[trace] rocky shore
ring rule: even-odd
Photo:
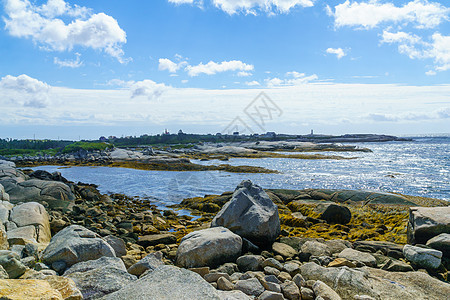
[[[401,195],[341,190],[264,190],[250,181],[244,181],[232,192],[185,200],[171,210],[160,211],[149,201],[117,194],[101,195],[94,185],[69,182],[59,174],[42,171],[19,171],[13,162],[0,161],[0,299],[318,299],[447,299],[450,292],[447,271],[450,267],[450,208],[445,201]],[[181,208],[190,209],[193,216],[179,216],[176,211]]]

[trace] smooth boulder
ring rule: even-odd
[[[42,204],[35,202],[28,202],[16,206],[11,210],[10,217],[10,221],[15,223],[18,228],[30,226],[34,227],[36,234],[36,241],[39,243],[49,243],[51,238],[51,233],[49,220],[49,216],[46,210]]]
[[[42,255],[42,261],[48,265],[56,264],[60,267],[58,271],[62,271],[67,268],[79,262],[97,259],[104,256],[115,257],[114,249],[97,234],[79,225],[72,225],[65,228],[59,232],[51,239],[50,243],[44,251]]]
[[[3,201],[8,201],[10,200],[9,195],[5,190],[2,184],[0,184],[0,200]]]
[[[450,206],[445,207],[410,207],[409,214],[409,220],[407,228],[407,238],[409,244],[425,244],[430,239],[442,233],[450,233]]]
[[[419,247],[414,246],[406,244],[403,249],[403,253],[406,259],[419,267],[430,269],[435,269],[439,267],[441,263],[442,256],[442,252],[438,250]]]
[[[182,238],[181,242],[177,250],[176,257],[176,261],[177,265],[187,268],[200,267],[206,266],[215,267],[227,262],[234,262],[241,253],[242,247],[242,238],[224,227],[216,227],[192,232]]]
[[[146,256],[142,259],[127,269],[129,273],[134,275],[139,276],[145,272],[148,271],[153,271],[158,267],[165,264],[162,260],[163,256],[162,252],[158,251],[159,252],[152,253]]]
[[[266,248],[270,247],[275,240],[279,235],[281,230],[279,216],[277,207],[272,201],[264,190],[259,186],[254,184],[249,180],[243,180],[237,187],[233,194],[232,199],[225,204],[212,221],[211,227],[224,226],[240,236],[249,240],[253,243],[261,247]]]
[[[328,223],[333,224],[346,224],[350,222],[351,218],[351,214],[350,210],[346,207],[341,205],[330,203],[320,204],[314,209],[315,212],[320,214],[318,218],[324,220]]]
[[[426,245],[434,249],[441,251],[445,257],[450,258],[450,234],[448,233],[443,233],[436,236],[432,238],[433,239],[428,240]]]

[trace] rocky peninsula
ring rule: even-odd
[[[217,195],[186,199],[171,209],[162,211],[147,200],[115,194],[100,194],[94,185],[69,182],[58,173],[17,169],[13,162],[0,160],[0,299],[317,299],[447,299],[450,292],[448,273],[450,266],[450,208],[446,201],[412,196],[361,191],[315,189],[297,190],[266,190],[247,180],[238,185],[235,191]],[[181,208],[192,210],[192,216],[179,216],[176,211]]]

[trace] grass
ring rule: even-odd
[[[9,157],[12,156],[30,156],[43,155],[47,154],[48,155],[55,155],[60,150],[56,149],[37,150],[35,149],[0,149],[0,155]]]
[[[62,151],[63,154],[69,153],[76,152],[80,150],[92,151],[96,150],[103,151],[105,150],[113,147],[113,145],[107,143],[97,142],[76,142],[66,146]]]

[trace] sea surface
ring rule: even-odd
[[[359,143],[353,145],[370,148],[373,152],[319,152],[326,155],[338,155],[358,158],[349,160],[309,160],[274,158],[254,159],[231,159],[227,162],[217,161],[192,161],[201,164],[220,164],[261,166],[266,168],[278,170],[280,174],[246,174],[217,171],[185,172],[161,171],[150,171],[121,168],[97,167],[77,167],[63,168],[56,166],[44,166],[33,168],[50,171],[58,171],[69,180],[76,182],[93,183],[97,185],[102,193],[122,193],[127,195],[149,198],[161,208],[173,204],[179,203],[182,199],[209,194],[219,194],[226,191],[232,191],[243,179],[250,179],[255,183],[265,188],[295,189],[314,188],[343,189],[354,189],[401,193],[442,199],[450,201],[450,137],[419,137],[409,142]]]

